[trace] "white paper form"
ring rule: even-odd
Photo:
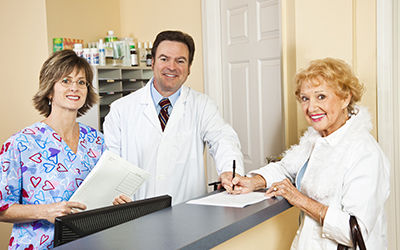
[[[188,201],[187,204],[206,205],[218,206],[233,207],[242,208],[248,205],[254,204],[262,201],[269,198],[264,196],[265,192],[253,192],[245,194],[235,195],[230,194],[226,191],[201,198]]]
[[[70,201],[77,201],[86,205],[88,210],[112,205],[113,200],[118,196],[122,194],[132,197],[133,195],[145,181],[149,178],[150,174],[108,150],[106,150],[96,165],[79,187],[75,192],[70,199]]]

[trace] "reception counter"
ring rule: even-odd
[[[128,222],[57,247],[57,249],[138,249],[209,249],[217,246],[281,213],[290,208],[291,206],[285,199],[279,197],[270,199],[242,208],[220,207],[215,206],[195,205],[183,203],[173,206]],[[215,191],[207,195],[213,194],[220,191]]]

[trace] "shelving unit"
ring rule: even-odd
[[[86,124],[102,132],[102,126],[105,117],[108,113],[110,109],[110,104],[114,101],[141,88],[150,80],[153,75],[153,73],[150,67],[131,67],[99,66],[93,66],[94,74],[93,85],[100,95],[100,105],[95,105],[83,116],[78,118],[79,122]]]

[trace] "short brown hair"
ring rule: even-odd
[[[324,82],[332,88],[337,96],[338,96],[342,99],[346,99],[350,93],[351,94],[351,98],[347,107],[349,114],[355,113],[355,104],[360,101],[365,89],[363,85],[354,74],[350,66],[341,59],[326,58],[324,59],[319,59],[311,61],[308,68],[300,70],[295,76],[296,89],[295,94],[297,99],[300,100],[300,92],[301,86],[304,81],[308,81],[318,86]]]
[[[48,117],[51,112],[51,105],[49,105],[49,100],[48,96],[52,94],[55,83],[62,78],[69,75],[75,68],[78,72],[83,71],[86,79],[89,84],[85,103],[78,111],[77,117],[79,117],[86,113],[93,105],[99,102],[99,96],[92,85],[93,77],[93,72],[89,63],[83,57],[78,57],[74,51],[70,50],[61,50],[53,53],[43,64],[40,72],[39,81],[39,88],[33,99],[34,106],[42,116]]]
[[[188,61],[189,59],[189,66],[191,66],[194,58],[195,46],[194,40],[193,39],[189,34],[178,31],[167,30],[159,33],[156,38],[153,44],[152,53],[152,57],[156,59],[156,52],[158,47],[161,42],[167,40],[167,41],[171,41],[180,42],[186,45],[187,45],[189,52],[189,56]]]

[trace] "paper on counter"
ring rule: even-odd
[[[106,150],[96,165],[79,187],[75,192],[70,199],[70,201],[77,201],[86,205],[88,210],[112,205],[113,200],[118,196],[122,194],[132,197],[133,195],[145,181],[149,178],[150,174],[108,150]]]
[[[214,206],[218,206],[233,207],[242,208],[248,205],[254,204],[262,201],[269,198],[264,196],[265,192],[253,192],[245,194],[235,195],[230,194],[226,191],[201,198],[188,201],[187,204],[208,205]]]

